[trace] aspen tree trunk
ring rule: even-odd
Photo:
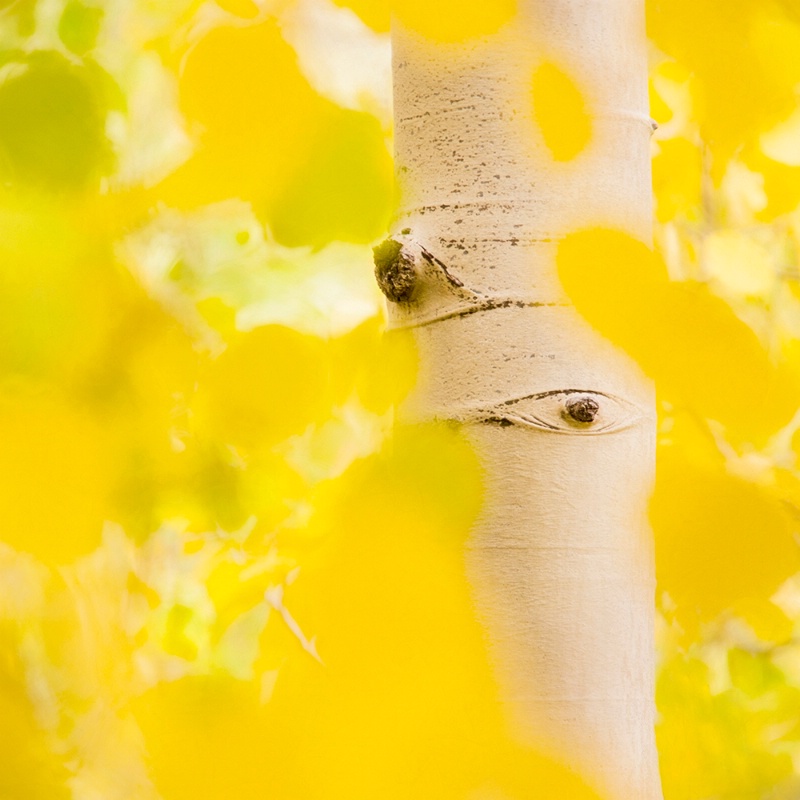
[[[654,740],[654,567],[645,511],[654,471],[654,398],[651,386],[630,359],[591,329],[571,307],[556,278],[555,253],[561,236],[589,226],[616,227],[648,242],[652,220],[643,0],[520,0],[518,17],[495,34],[459,44],[433,43],[393,23],[396,159],[401,199],[394,235],[376,250],[376,275],[389,301],[390,326],[413,329],[421,360],[420,384],[404,412],[408,420],[439,419],[461,421],[486,470],[484,510],[469,539],[466,560],[478,615],[485,626],[511,734],[567,762],[616,800],[656,800],[662,798]],[[587,149],[571,162],[556,162],[535,125],[531,89],[533,72],[545,61],[558,65],[583,91],[594,130]]]

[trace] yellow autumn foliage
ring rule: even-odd
[[[752,329],[737,317],[732,308],[699,282],[670,282],[663,260],[646,246],[621,232],[597,229],[571,233],[559,244],[558,265],[562,285],[578,310],[607,337],[627,350],[656,381],[664,399],[695,409],[700,414],[725,425],[733,435],[758,440],[789,423],[798,406],[798,385],[780,364],[775,363]]]
[[[414,388],[418,366],[412,336],[386,328],[373,280],[370,247],[386,233],[393,205],[389,96],[377,96],[375,75],[387,74],[390,16],[428,44],[457,54],[523,23],[516,0],[334,0],[322,3],[238,1],[3,3],[0,91],[0,796],[4,800],[358,799],[585,800],[598,797],[574,773],[513,742],[504,727],[483,631],[476,620],[462,563],[463,544],[483,502],[481,469],[456,424],[393,427],[392,411]],[[564,295],[601,334],[629,353],[656,382],[659,401],[658,476],[648,515],[655,539],[659,620],[658,741],[666,800],[795,800],[800,794],[798,519],[800,515],[800,152],[797,148],[800,16],[794,0],[648,0],[656,223],[653,248],[615,229],[576,229],[553,246]],[[564,63],[545,60],[527,67],[518,111],[529,123],[531,143],[560,168],[577,169],[595,134],[592,99]],[[345,32],[355,58],[331,58]]]
[[[65,781],[68,774],[61,754],[53,751],[52,734],[37,716],[36,711],[25,676],[25,666],[20,657],[21,635],[5,622],[0,630],[0,745],[0,792],[7,797],[26,797],[32,800],[66,800],[69,796]]]
[[[288,618],[278,618],[277,609],[292,609],[289,619],[303,630],[306,644],[291,635],[282,637],[283,658],[275,683],[270,682],[271,663],[260,680],[245,682],[219,676],[188,678],[153,689],[132,704],[153,761],[155,780],[166,797],[218,797],[349,798],[428,796],[460,798],[498,791],[509,797],[596,797],[574,775],[532,752],[526,753],[505,741],[481,629],[470,612],[471,602],[461,563],[461,542],[480,503],[480,481],[473,455],[454,430],[431,428],[398,432],[388,453],[354,467],[313,525],[321,526],[318,550],[307,557],[296,580],[285,591],[285,605],[273,606],[266,630],[273,654],[281,641],[273,627],[285,628]]]
[[[494,34],[511,21],[517,14],[517,0],[496,0],[490,4],[477,0],[443,0],[434,4],[419,0],[392,0],[392,11],[403,24],[425,37],[440,43],[454,43]]]
[[[574,159],[586,148],[590,141],[592,130],[592,120],[584,98],[579,87],[567,73],[554,63],[546,62],[537,67],[532,79],[532,96],[534,120],[548,149],[556,161],[562,162]]]

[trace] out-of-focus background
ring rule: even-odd
[[[369,249],[385,234],[392,212],[390,46],[388,5],[372,0],[4,0],[0,4],[0,799],[5,800],[131,800],[580,797],[582,792],[560,768],[502,742],[480,632],[475,628],[457,553],[481,502],[480,469],[458,433],[438,428],[392,432],[392,407],[414,386],[415,355],[408,339],[387,335]],[[800,473],[800,267],[800,6],[793,0],[649,0],[654,178],[658,280],[626,282],[624,275],[575,302],[593,323],[637,357],[659,386],[659,476],[651,511],[657,554],[659,620],[658,739],[667,800],[761,800],[800,797]],[[431,38],[452,39],[446,20],[481,14],[479,2],[402,0],[397,12]]]

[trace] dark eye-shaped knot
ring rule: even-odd
[[[600,405],[594,397],[582,394],[567,399],[564,405],[564,412],[565,416],[568,420],[581,424],[589,424],[594,422],[600,410]]]
[[[630,427],[643,417],[642,412],[633,404],[616,396],[592,390],[567,389],[539,393],[507,401],[486,413],[485,420],[503,425],[518,424],[566,434],[597,434],[617,431]]]

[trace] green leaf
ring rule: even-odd
[[[96,43],[104,13],[102,9],[86,5],[76,0],[70,0],[65,7],[59,23],[59,36],[67,48],[72,52],[78,55],[83,55],[94,48]]]
[[[754,653],[738,648],[732,648],[728,654],[728,664],[731,680],[734,686],[743,692],[749,697],[755,698],[777,687],[783,680],[783,676],[780,670],[772,664],[764,654]]]
[[[300,166],[284,192],[277,198],[270,216],[274,235],[281,243],[291,246],[311,245],[320,246],[334,240],[361,243],[371,242],[383,234],[387,227],[390,213],[392,180],[392,165],[378,121],[371,115],[336,108],[321,126],[308,160]]]
[[[0,176],[13,185],[32,185],[54,191],[81,189],[109,171],[111,164],[111,147],[105,134],[106,100],[108,86],[98,80],[99,75],[107,76],[97,68],[72,64],[58,53],[40,50],[16,61],[7,62],[3,71],[5,77],[0,84]]]

